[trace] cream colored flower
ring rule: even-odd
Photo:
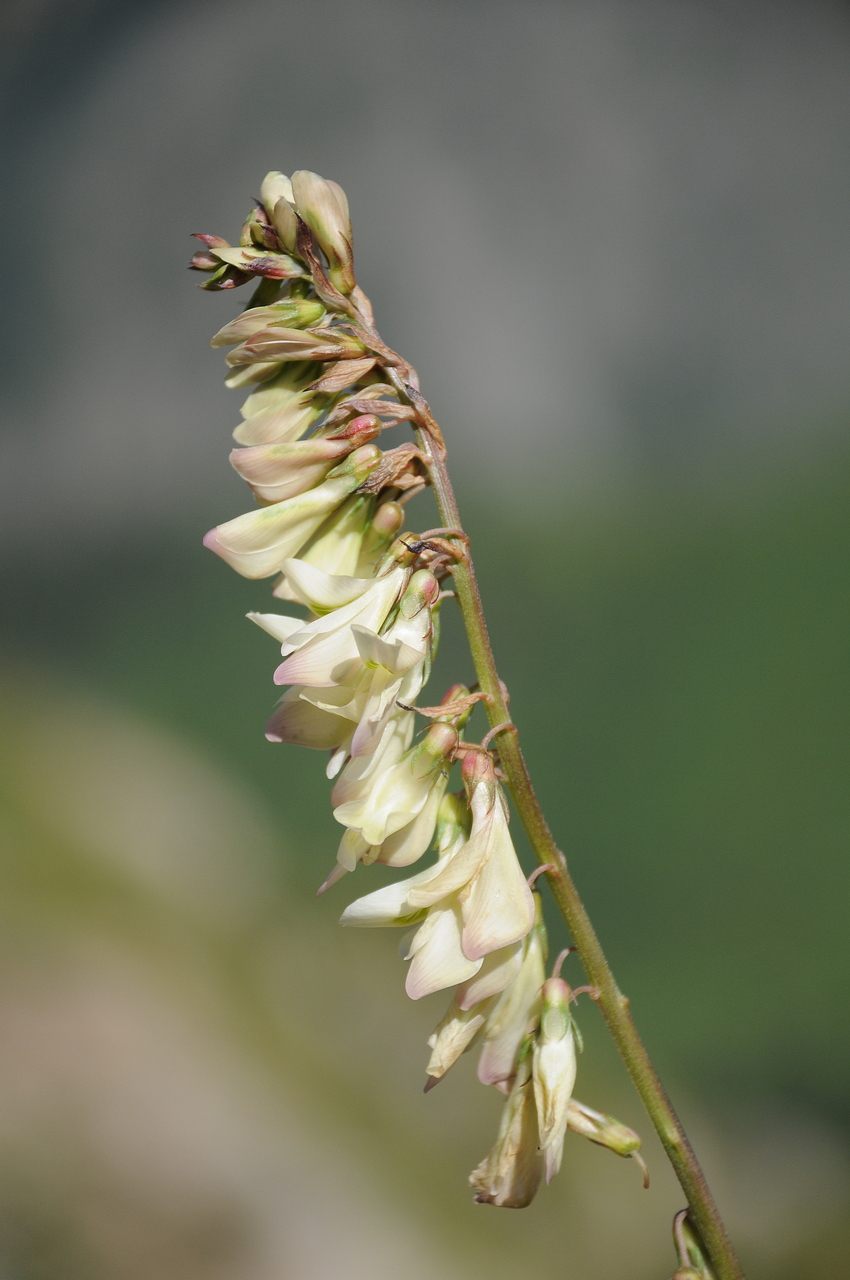
[[[363,666],[354,625],[373,633],[378,633],[410,580],[410,571],[400,565],[374,580],[346,578],[325,574],[314,566],[292,560],[284,560],[288,580],[294,582],[299,595],[320,617],[306,623],[302,620],[281,645],[285,660],[274,673],[275,683],[306,685],[329,688],[358,676]],[[349,589],[352,593],[346,601],[343,597]]]
[[[313,437],[307,440],[235,449],[230,454],[231,465],[248,483],[257,497],[265,503],[277,503],[304,492],[322,482],[331,470],[353,451],[375,439],[381,429],[377,419],[356,418],[345,430],[333,437]]]
[[[560,1169],[564,1138],[568,1121],[568,1110],[576,1075],[576,1048],[570,1013],[570,988],[561,978],[547,979],[543,986],[539,1028],[533,1047],[533,1077],[539,1124],[541,1149],[544,1154],[547,1184]]]
[[[535,893],[535,925],[524,941],[520,970],[513,982],[506,987],[493,1006],[482,1035],[483,1046],[478,1066],[478,1076],[482,1083],[496,1085],[504,1091],[516,1068],[517,1053],[526,1035],[535,1028],[539,1016],[547,950],[547,941],[540,897]]]
[[[466,959],[477,960],[520,940],[531,930],[535,917],[534,899],[520,867],[509,833],[506,801],[496,780],[491,759],[485,752],[466,754],[462,771],[472,817],[472,828],[468,842],[437,876],[427,883],[411,890],[410,901],[413,907],[433,907],[442,902],[445,907],[455,894],[463,923],[461,946]]]
[[[259,578],[270,576],[279,571],[284,561],[295,555],[326,519],[353,490],[357,488],[380,461],[381,451],[374,445],[366,445],[351,455],[320,485],[302,494],[236,518],[211,530],[204,538],[204,545],[215,552],[246,578]]]
[[[527,1045],[526,1051],[520,1058],[515,1079],[505,1105],[496,1142],[488,1155],[469,1177],[470,1184],[477,1192],[475,1199],[477,1203],[489,1203],[502,1207],[524,1208],[532,1201],[540,1183],[542,1163],[538,1145],[538,1126],[533,1083],[531,1077],[531,1056]]]
[[[320,366],[314,362],[304,361],[285,365],[275,376],[249,395],[240,409],[244,420],[234,431],[232,436],[239,444],[252,446],[293,441],[301,438],[318,419],[330,402],[330,397],[311,390],[309,385],[319,376]]]

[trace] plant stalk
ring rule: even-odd
[[[633,1021],[629,999],[620,991],[586,910],[568,870],[566,858],[556,844],[540,807],[509,712],[507,692],[498,675],[471,555],[468,551],[453,569],[453,578],[481,691],[489,696],[485,704],[491,727],[509,725],[496,735],[500,760],[514,804],[539,863],[556,868],[546,874],[554,898],[567,925],[589,981],[598,992],[597,1002],[628,1072],[642,1100],[687,1199],[689,1216],[704,1245],[718,1280],[744,1280],[743,1273],[696,1155],[654,1068]],[[428,455],[431,478],[441,518],[446,528],[463,529],[443,450],[433,447],[434,433],[422,424],[415,427],[418,446]],[[388,376],[408,401],[418,408],[423,403],[396,369],[387,369]]]

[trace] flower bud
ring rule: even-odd
[[[282,198],[292,203],[294,199],[292,185],[288,177],[279,171],[269,171],[260,186],[260,199],[267,213],[270,217],[277,202]]]
[[[436,578],[429,570],[424,569],[416,571],[411,579],[406,592],[399,605],[399,613],[401,617],[408,619],[412,618],[424,608],[433,606],[439,597],[440,587]]]
[[[290,201],[282,196],[277,202],[270,214],[271,220],[281,246],[291,255],[298,256],[297,245],[298,222],[297,217]]]
[[[214,348],[243,342],[269,326],[285,326],[302,329],[319,324],[325,313],[324,305],[314,299],[287,299],[267,306],[248,308],[215,334],[209,345]]]
[[[274,324],[258,331],[229,353],[226,358],[229,365],[236,366],[262,361],[317,360],[321,361],[349,359],[362,354],[366,349],[356,337],[340,329],[318,328],[303,330]]]
[[[232,450],[230,457],[231,465],[245,479],[259,499],[267,503],[275,503],[304,492],[320,482],[339,461],[379,433],[367,428],[347,438],[323,439],[314,437],[309,440]]]
[[[716,1280],[715,1272],[706,1257],[701,1243],[689,1219],[687,1210],[682,1210],[674,1217],[673,1230],[674,1243],[679,1256],[680,1267],[673,1280],[702,1280]]]
[[[567,1125],[570,1130],[598,1144],[606,1147],[622,1157],[628,1157],[641,1148],[641,1140],[637,1133],[610,1116],[596,1111],[571,1097],[568,1108]]]
[[[432,1053],[425,1071],[430,1079],[428,1089],[441,1079],[462,1054],[470,1050],[475,1044],[485,1024],[492,1001],[483,1002],[470,1009],[461,1009],[454,999],[446,1014],[427,1041]]]
[[[298,213],[311,230],[319,246],[328,259],[330,280],[341,293],[349,294],[355,286],[352,249],[352,236],[347,198],[344,191],[337,184],[309,171],[298,171],[292,175],[294,203]]]
[[[242,272],[261,276],[272,279],[295,279],[303,274],[304,269],[303,265],[287,254],[277,253],[269,249],[247,245],[210,248],[211,255],[220,261]]]
[[[540,1024],[533,1048],[533,1078],[540,1130],[540,1144],[545,1156],[547,1184],[559,1170],[568,1117],[568,1107],[576,1075],[576,1050],[570,1015],[570,988],[561,978],[550,978],[543,984]]]
[[[435,849],[442,855],[453,846],[467,840],[470,827],[470,815],[464,796],[460,793],[447,793],[443,798],[437,815],[435,829]]]

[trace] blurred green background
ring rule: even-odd
[[[644,1194],[634,1167],[571,1138],[560,1178],[520,1215],[471,1204],[465,1176],[491,1143],[499,1109],[465,1060],[441,1088],[423,1098],[424,1042],[445,1001],[407,1002],[393,935],[338,930],[341,906],[387,874],[375,869],[315,900],[337,842],[320,757],[264,742],[276,650],[242,615],[268,598],[201,549],[199,535],[246,503],[224,455],[238,400],[220,387],[221,359],[203,344],[239,301],[197,293],[181,270],[191,229],[232,235],[264,170],[310,166],[344,182],[352,201],[360,276],[393,340],[420,368],[456,457],[457,483],[499,660],[540,795],[649,1046],[693,1135],[750,1275],[771,1280],[850,1275],[848,955],[848,627],[850,608],[850,231],[850,16],[841,5],[400,4],[245,5],[238,16],[217,3],[53,5],[46,1],[8,9],[5,158],[13,183],[7,239],[33,246],[8,262],[2,541],[0,864],[0,1277],[4,1280],[302,1280],[440,1277],[649,1280],[674,1270],[668,1224],[682,1201],[594,1011],[586,1011],[578,1096],[642,1130],[654,1182]],[[458,620],[449,604],[433,690],[472,675]],[[327,51],[318,79],[314,37]]]

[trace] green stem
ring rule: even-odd
[[[696,1155],[659,1079],[633,1022],[628,999],[619,989],[595,931],[568,870],[565,857],[556,844],[541,809],[520,746],[516,730],[512,724],[497,734],[501,764],[517,811],[540,864],[556,868],[546,874],[554,897],[569,930],[590,983],[598,990],[598,1004],[628,1072],[644,1104],[687,1199],[690,1218],[704,1244],[718,1280],[743,1280],[743,1273]],[[507,692],[498,676],[471,554],[467,554],[453,569],[453,577],[480,688],[488,696],[487,713],[492,728],[511,721]],[[424,423],[415,429],[419,446],[429,457],[431,478],[442,522],[448,528],[461,529],[460,516],[443,451],[433,445],[433,434]],[[386,369],[397,390],[416,407],[421,405],[397,369]]]

